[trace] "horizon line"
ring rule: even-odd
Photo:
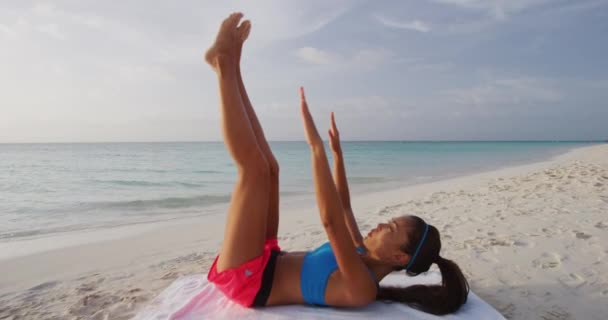
[[[528,140],[520,139],[512,140],[514,139],[478,140],[471,139],[451,140],[435,140],[429,139],[407,140],[389,139],[391,140],[379,139],[377,140],[341,140],[341,142],[430,142],[509,142],[570,142],[601,143],[608,143],[608,139],[575,139],[534,139]],[[152,143],[225,143],[221,140],[177,140],[173,141],[81,141],[63,142],[59,141],[37,142],[0,142],[0,145],[33,144],[119,144]],[[307,142],[304,140],[268,140],[268,142]],[[322,141],[326,142],[329,140],[324,140]]]

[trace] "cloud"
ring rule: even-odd
[[[446,6],[446,14],[443,20],[447,22],[438,22],[433,25],[433,30],[440,32],[445,31],[451,34],[467,34],[482,32],[498,25],[509,21],[514,17],[523,13],[530,13],[530,16],[534,15],[536,20],[535,25],[542,25],[544,20],[556,21],[563,18],[564,15],[579,13],[588,10],[593,10],[602,7],[608,7],[608,2],[604,0],[559,1],[545,0],[509,0],[505,1],[499,0],[429,0]],[[552,15],[552,17],[543,17],[546,15]],[[445,19],[445,17],[451,17],[451,19]]]
[[[333,70],[340,69],[338,70],[348,69],[371,70],[388,62],[394,55],[392,51],[382,48],[368,48],[359,50],[350,55],[343,55],[325,50],[306,46],[308,47],[301,47],[294,52],[295,56],[306,63],[316,65],[330,66]]]
[[[52,24],[48,24],[42,25],[38,27],[38,31],[39,31],[52,37],[53,38],[60,40],[64,40],[67,38],[66,34],[62,31],[58,25],[54,23],[50,23]]]
[[[443,97],[450,103],[472,108],[478,111],[485,110],[492,112],[503,112],[515,109],[527,108],[539,106],[560,102],[564,98],[552,80],[528,77],[515,77],[513,78],[502,78],[486,80],[481,84],[466,88],[451,89],[443,92]]]
[[[0,61],[4,62],[0,76],[0,109],[6,117],[0,119],[1,136],[0,141],[49,140],[122,140],[163,139],[158,127],[143,119],[142,114],[175,114],[176,120],[164,128],[185,137],[201,137],[207,140],[221,139],[217,111],[218,100],[214,75],[202,61],[201,55],[214,38],[220,20],[233,10],[242,10],[254,24],[243,65],[250,94],[263,117],[293,119],[298,126],[280,120],[264,122],[276,138],[286,138],[293,126],[294,138],[301,139],[301,125],[297,113],[281,112],[293,108],[293,88],[302,83],[309,85],[319,107],[340,109],[339,118],[350,119],[351,128],[364,125],[370,118],[383,126],[369,126],[369,132],[359,132],[362,138],[379,137],[377,131],[406,117],[423,134],[429,130],[425,120],[448,126],[452,119],[446,115],[461,116],[463,128],[477,125],[470,116],[499,117],[504,112],[517,113],[521,118],[531,113],[559,113],[569,119],[571,109],[600,113],[607,90],[605,69],[600,57],[606,46],[593,40],[604,25],[602,19],[592,20],[581,11],[602,7],[606,0],[556,1],[547,6],[546,0],[429,0],[435,3],[387,4],[345,0],[316,0],[295,2],[282,0],[242,1],[182,0],[178,6],[159,0],[121,2],[119,11],[112,1],[54,1],[0,2]],[[559,77],[571,73],[578,78],[596,81],[589,89],[559,82]],[[402,123],[381,130],[392,137],[412,137],[402,134]],[[118,113],[122,123],[128,123],[119,134],[111,134]],[[533,54],[516,48],[527,48],[536,39],[543,40]],[[179,125],[201,117],[214,125]],[[90,125],[89,135],[78,135],[79,129]],[[505,73],[479,74],[480,68]],[[32,138],[32,123],[41,125]],[[519,76],[520,72],[529,72],[531,76]],[[568,14],[570,19],[557,19]]]
[[[360,1],[339,0],[333,1],[315,0],[297,3],[274,0],[253,3],[249,1],[217,1],[183,0],[178,7],[159,0],[122,2],[118,11],[112,2],[96,1],[84,5],[78,2],[65,1],[51,2],[45,1],[20,3],[0,2],[0,61],[4,61],[0,75],[0,87],[5,88],[6,94],[0,95],[0,110],[8,116],[0,120],[0,128],[15,128],[1,137],[0,141],[28,141],[122,140],[115,135],[110,136],[103,130],[92,130],[89,136],[60,130],[67,124],[87,123],[93,114],[99,128],[112,124],[116,114],[120,112],[122,121],[132,124],[132,132],[124,132],[124,140],[143,139],[135,132],[148,133],[155,131],[151,125],[142,120],[141,114],[158,113],[170,106],[173,113],[186,120],[204,115],[205,119],[217,114],[216,108],[200,108],[200,104],[217,105],[217,97],[213,74],[202,61],[201,55],[214,38],[220,21],[232,11],[241,10],[253,23],[253,31],[247,45],[247,61],[257,61],[247,71],[259,72],[257,68],[266,68],[265,59],[272,60],[282,52],[275,49],[287,40],[313,35],[334,22],[358,5]],[[27,128],[39,118],[50,124],[40,128],[40,136],[32,137]],[[191,126],[183,136],[201,136],[200,126]],[[259,79],[250,86],[268,87],[272,80]],[[218,135],[205,129],[202,133],[206,139],[217,139]],[[273,47],[270,56],[267,51],[259,52]],[[368,58],[377,58],[370,54]]]
[[[538,6],[545,4],[552,0],[510,0],[506,1],[498,0],[433,0],[434,2],[446,4],[477,11],[484,12],[495,19],[501,21],[507,20],[510,15],[519,12]]]
[[[17,36],[17,32],[12,28],[6,25],[0,24],[0,35],[4,36],[4,37],[13,39]]]
[[[420,20],[404,21],[397,21],[393,20],[381,15],[377,14],[373,17],[386,27],[398,29],[412,30],[422,32],[428,32],[431,30],[431,26],[427,23]]]
[[[339,59],[338,55],[334,54],[330,52],[315,48],[311,47],[303,47],[296,50],[295,55],[299,58],[308,63],[322,65],[334,63],[338,61]]]
[[[31,12],[39,16],[47,16],[45,17],[56,15],[57,13],[56,6],[51,3],[46,2],[48,3],[37,3],[31,8]]]
[[[387,49],[381,48],[376,48],[372,49],[364,49],[357,52],[348,60],[345,62],[348,64],[361,67],[365,69],[374,69],[379,66],[388,62],[393,58],[394,54],[393,52]]]
[[[569,2],[558,8],[557,7],[557,11],[567,12],[578,11],[583,11],[592,9],[596,9],[600,7],[604,7],[608,6],[608,1],[604,0],[596,0],[594,1],[575,1]]]
[[[374,110],[373,114],[386,113],[392,114],[396,108],[396,101],[398,100],[383,96],[372,95],[370,96],[350,97],[337,100],[328,104],[329,108],[337,114],[343,114],[342,117],[363,116],[370,116],[370,110]]]

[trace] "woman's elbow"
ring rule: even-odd
[[[322,217],[321,221],[324,229],[329,232],[330,231],[332,231],[335,227],[336,223],[335,218],[331,217]]]

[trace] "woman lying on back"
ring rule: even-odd
[[[339,307],[355,307],[364,306],[378,300],[389,300],[405,303],[432,314],[444,314],[456,311],[467,301],[468,285],[461,271],[455,263],[440,256],[441,243],[438,230],[415,215],[402,216],[380,224],[363,239],[353,215],[338,132],[333,115],[329,134],[334,157],[334,177],[330,170],[324,147],[308,108],[303,89],[300,89],[301,112],[307,141],[310,145],[316,197],[322,223],[327,235],[329,242],[310,252],[282,252],[277,243],[279,217],[279,166],[271,150],[248,97],[241,77],[240,64],[242,46],[249,34],[252,24],[246,20],[241,23],[242,13],[232,13],[221,25],[215,42],[204,57],[218,75],[224,141],[238,169],[238,175],[228,212],[223,245],[208,274],[208,279],[229,298],[245,307],[255,307],[292,304],[308,304]],[[427,271],[434,262],[438,265],[442,275],[442,283],[438,285],[416,285],[404,288],[379,287],[378,283],[391,272],[404,270],[412,276]]]

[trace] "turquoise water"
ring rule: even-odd
[[[209,214],[217,214],[217,205],[227,204],[235,180],[236,170],[222,142],[201,142],[197,143],[106,143],[84,144],[0,144],[0,241],[36,237],[70,231],[181,218]],[[351,189],[354,194],[444,178],[493,168],[545,159],[573,148],[590,144],[582,142],[344,142],[343,147]],[[312,195],[313,191],[309,149],[305,142],[272,142],[271,146],[281,167],[280,186],[282,204],[291,200]]]

